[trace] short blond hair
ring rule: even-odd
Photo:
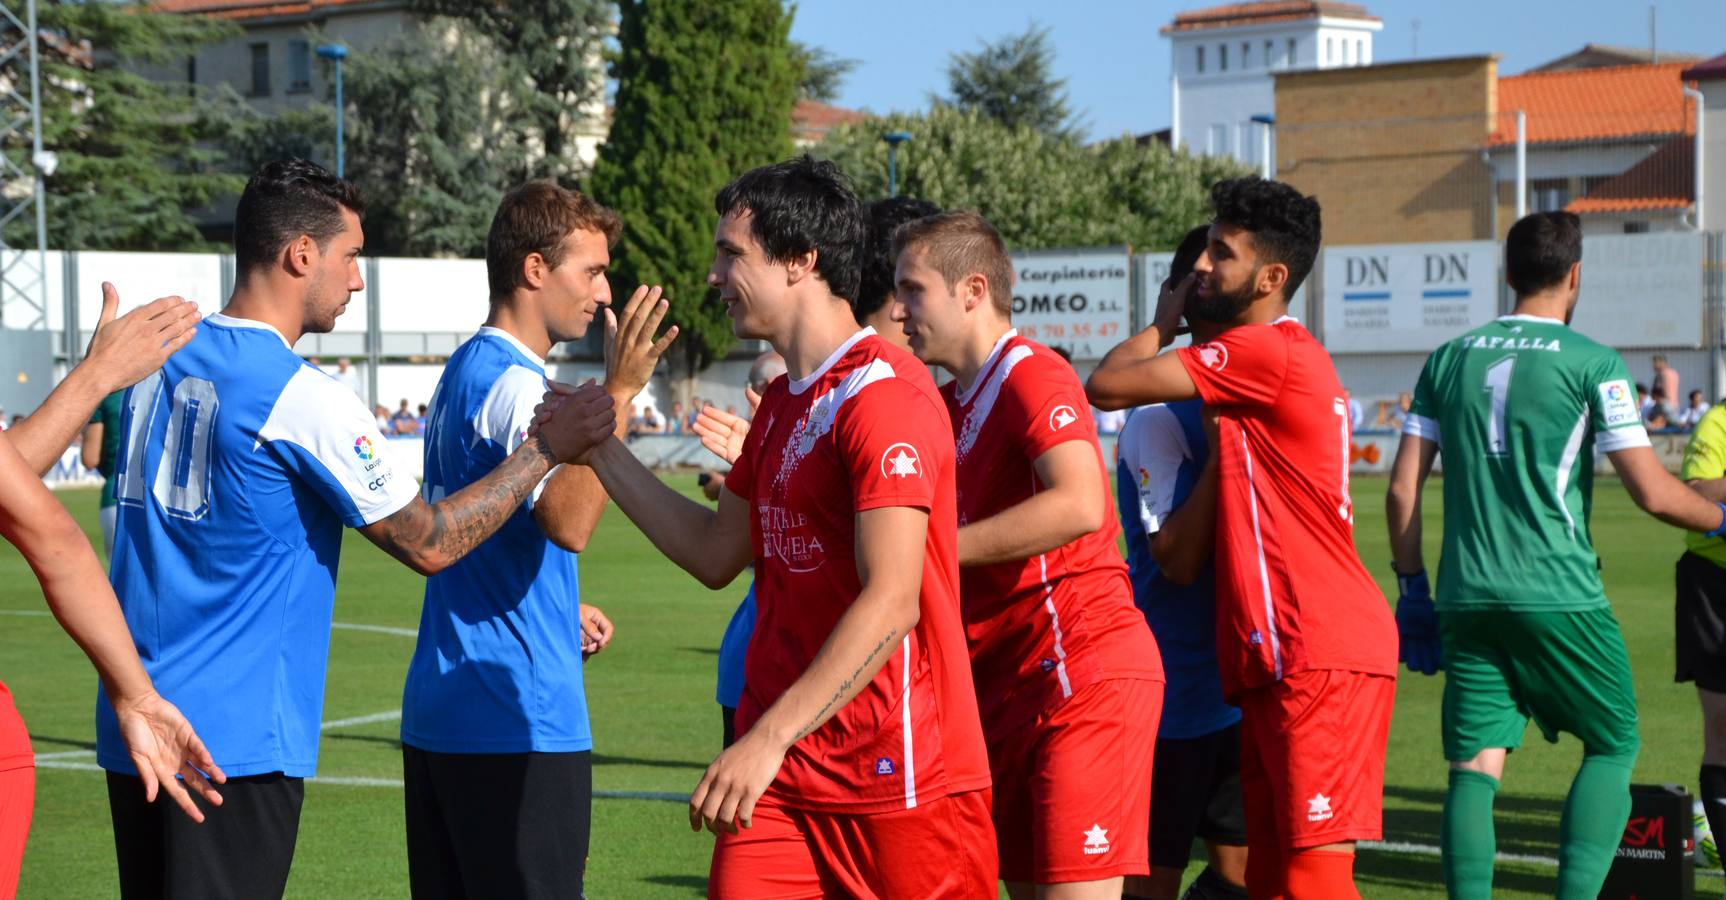
[[[1005,319],[1011,316],[1014,266],[1000,234],[988,220],[975,211],[961,210],[938,214],[911,221],[899,227],[894,234],[893,251],[895,258],[910,250],[919,249],[926,253],[929,266],[941,274],[950,291],[962,279],[978,273],[986,279],[992,305]]]

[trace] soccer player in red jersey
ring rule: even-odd
[[[1278,182],[1247,178],[1218,183],[1211,191],[1215,214],[1207,246],[1187,281],[1160,296],[1153,325],[1112,350],[1088,381],[1090,401],[1105,409],[1199,397],[1219,412],[1216,565],[1219,659],[1225,694],[1242,709],[1242,786],[1249,842],[1248,891],[1255,898],[1357,898],[1353,883],[1354,842],[1381,837],[1383,770],[1394,692],[1399,640],[1388,604],[1354,551],[1349,476],[1351,427],[1345,395],[1325,349],[1287,311],[1287,301],[1312,268],[1321,241],[1319,203]],[[1164,354],[1183,316],[1229,327],[1206,343]]]
[[[765,338],[785,359],[790,372],[769,384],[715,512],[665,486],[614,439],[587,457],[616,503],[667,556],[711,588],[722,587],[754,561],[759,620],[746,657],[746,686],[737,714],[738,738],[705,771],[689,803],[691,826],[717,832],[709,893],[718,898],[890,897],[993,898],[997,865],[989,813],[989,775],[960,616],[953,441],[942,401],[924,365],[856,323],[847,299],[858,288],[863,225],[857,200],[834,165],[804,157],[744,173],[719,193],[715,261],[709,274],[741,338]]]
[[[962,609],[994,784],[993,813],[1003,878],[1014,898],[1120,898],[1124,875],[1147,873],[1150,781],[1164,681],[1157,646],[1133,602],[1098,440],[1080,379],[1070,365],[1048,348],[1018,335],[1010,322],[1014,265],[995,227],[975,212],[954,212],[919,219],[901,227],[895,236],[896,300],[892,309],[918,359],[948,369],[956,378],[941,390],[956,438]]]

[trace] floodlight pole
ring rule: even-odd
[[[337,44],[325,44],[317,47],[316,51],[319,56],[334,61],[334,76],[335,104],[337,116],[335,145],[336,173],[338,178],[345,178],[345,137],[344,133],[345,115],[345,106],[343,96],[343,60],[348,56],[348,50],[345,46]]]
[[[897,197],[897,174],[896,157],[899,145],[912,139],[912,133],[905,131],[897,131],[884,134],[883,139],[889,144],[889,158],[888,162],[889,176],[889,197]]]

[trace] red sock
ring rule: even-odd
[[[1353,881],[1354,853],[1330,850],[1306,850],[1290,853],[1287,858],[1285,881],[1286,900],[1361,900]]]

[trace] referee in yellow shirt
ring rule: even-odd
[[[1695,681],[1704,719],[1704,745],[1700,775],[1700,791],[1711,831],[1717,835],[1726,834],[1726,767],[1726,538],[1710,538],[1698,532],[1685,532],[1686,551],[1676,565],[1676,681]],[[1726,503],[1726,403],[1710,409],[1695,425],[1679,477],[1708,499]]]

